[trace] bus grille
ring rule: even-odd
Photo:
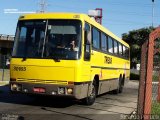
[[[69,83],[67,81],[63,81],[53,80],[44,80],[30,79],[18,79],[15,81],[20,82],[34,83],[47,84],[61,84],[66,85]]]

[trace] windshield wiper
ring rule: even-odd
[[[24,57],[22,58],[22,62],[25,61],[26,61],[26,59],[28,58]]]
[[[60,59],[52,59],[56,62],[60,62]]]
[[[52,57],[55,62],[60,62],[60,60],[61,59],[57,58]]]

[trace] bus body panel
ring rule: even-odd
[[[56,94],[59,96],[63,96],[72,97],[77,99],[81,99],[87,97],[88,86],[90,75],[90,69],[88,69],[89,65],[83,64],[82,64],[79,59],[78,61],[72,60],[73,61],[65,60],[60,60],[60,62],[56,62],[52,59],[29,59],[29,58],[24,61],[22,58],[12,58],[11,61],[10,71],[11,80],[15,80],[14,81],[10,81],[10,84],[18,84],[22,85],[22,88],[21,93],[30,94],[50,95],[54,95],[51,93],[54,91],[58,93],[58,89],[59,87],[72,88],[74,90],[72,95],[66,95],[68,94],[62,95],[60,95]],[[33,88],[45,88],[46,92],[44,93],[37,93],[33,91]],[[27,87],[27,92],[25,92],[25,91]],[[12,91],[15,92],[17,91]],[[18,93],[20,92],[19,90]]]
[[[11,62],[11,74],[12,78],[20,79],[24,79],[39,80],[39,82],[44,80],[48,80],[48,81],[52,80],[69,81],[75,81],[75,72],[74,63],[76,62],[69,62],[71,61],[64,62],[66,61],[60,61],[59,63],[54,61],[55,60],[49,60],[39,59],[41,60],[33,59],[27,59],[24,61],[21,59],[15,59],[13,58]],[[66,64],[69,64],[69,66],[64,65]]]
[[[31,94],[51,95],[64,96],[68,96],[73,97],[78,99],[87,98],[89,91],[89,86],[95,78],[97,75],[99,80],[98,87],[98,95],[112,90],[117,89],[119,82],[119,76],[125,77],[125,79],[129,79],[130,69],[130,64],[129,59],[122,58],[117,55],[114,55],[108,52],[101,51],[91,48],[91,59],[88,61],[84,60],[84,44],[85,46],[84,37],[84,30],[85,22],[88,22],[90,25],[95,27],[112,37],[127,47],[129,47],[129,45],[99,24],[91,19],[86,15],[82,14],[70,13],[46,13],[44,14],[33,14],[21,16],[19,20],[25,21],[30,20],[47,19],[51,20],[58,19],[78,20],[82,22],[81,47],[81,55],[79,59],[73,60],[55,60],[51,58],[49,59],[18,58],[12,58],[11,61],[11,82],[10,80],[11,88],[14,84],[18,84],[22,85],[22,91],[18,91],[19,92]],[[69,87],[73,90],[72,94],[59,94],[60,88],[64,88],[67,91]],[[34,88],[45,88],[46,92],[44,93],[40,93],[34,92]],[[25,92],[25,88],[27,88],[29,92]],[[52,93],[57,92],[57,95]]]
[[[91,64],[92,74],[92,80],[94,79],[95,75],[98,75],[99,77],[99,90],[98,94],[101,94],[106,92],[111,91],[117,88],[119,81],[120,74],[121,75],[125,75],[125,78],[126,80],[129,79],[130,71],[130,62],[127,62],[129,61],[118,57],[107,54],[106,54],[93,50],[92,53],[91,60],[92,66]],[[106,60],[106,57],[111,59],[112,60],[111,62]]]

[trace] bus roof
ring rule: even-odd
[[[78,19],[83,20],[96,27],[100,30],[102,31],[111,37],[115,39],[123,44],[128,47],[130,46],[124,41],[115,35],[110,31],[109,30],[98,23],[90,17],[88,15],[80,13],[32,13],[34,14],[29,14],[21,15],[19,18],[19,20],[26,20],[41,19]]]

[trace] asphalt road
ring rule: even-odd
[[[9,93],[9,89],[8,86],[0,86],[0,119],[5,120],[17,120],[18,117],[19,119],[20,120],[51,120],[49,119],[56,120],[108,120],[116,120],[123,119],[125,118],[125,114],[129,114],[135,110],[137,106],[138,83],[138,82],[133,81],[129,81],[125,86],[124,92],[122,94],[114,95],[110,93],[107,93],[103,95],[97,97],[95,104],[91,106],[87,106],[83,105],[78,101],[69,99],[61,98],[45,98],[45,97],[37,99],[24,95],[17,95]]]

